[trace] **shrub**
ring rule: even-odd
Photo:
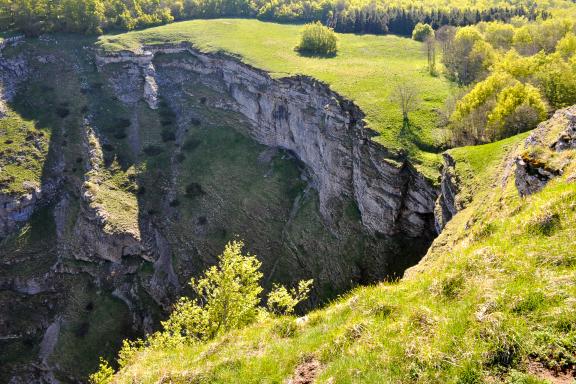
[[[306,281],[299,281],[298,287],[288,290],[285,286],[274,285],[272,290],[268,295],[267,305],[271,312],[278,314],[292,314],[297,304],[307,299],[309,293],[314,280],[308,280]]]
[[[107,384],[111,383],[114,375],[114,370],[105,359],[100,358],[99,369],[98,371],[94,373],[89,376],[89,384]]]
[[[567,59],[576,54],[576,36],[573,32],[569,32],[559,41],[556,47],[556,51],[564,58]]]
[[[422,42],[426,40],[426,39],[430,37],[434,37],[434,31],[432,27],[428,24],[422,23],[417,23],[412,33],[412,39]]]
[[[239,241],[232,241],[226,245],[224,252],[219,257],[218,265],[212,267],[205,272],[203,277],[191,280],[190,285],[196,295],[195,299],[183,298],[176,304],[175,309],[168,320],[162,323],[165,330],[171,335],[177,338],[181,335],[185,338],[193,340],[207,340],[232,329],[239,328],[250,323],[256,319],[258,306],[262,289],[259,284],[262,274],[259,270],[261,264],[254,256],[247,254],[242,254],[243,243]]]
[[[335,55],[337,51],[337,39],[336,35],[332,29],[323,25],[318,20],[317,22],[306,24],[303,30],[300,43],[296,48],[299,52],[320,55]]]

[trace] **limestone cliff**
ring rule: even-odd
[[[356,200],[364,226],[372,233],[432,238],[434,233],[433,224],[434,201],[438,192],[403,158],[395,158],[382,146],[370,139],[377,134],[364,126],[362,111],[353,103],[330,90],[328,86],[309,77],[301,76],[273,79],[265,72],[245,64],[228,55],[203,53],[186,44],[176,45],[149,46],[136,53],[125,52],[113,55],[99,56],[97,60],[100,67],[113,63],[124,63],[123,71],[136,78],[131,87],[116,87],[121,100],[128,101],[139,95],[152,109],[156,104],[156,83],[163,81],[156,78],[155,57],[160,54],[186,53],[160,65],[180,69],[182,76],[181,81],[186,82],[186,73],[198,75],[204,85],[230,96],[234,102],[219,106],[240,112],[250,123],[249,135],[261,143],[271,147],[279,147],[293,152],[309,169],[320,198],[320,210],[327,222],[333,222],[344,197]],[[136,93],[134,87],[139,87],[140,91]]]
[[[459,192],[459,178],[454,169],[456,165],[455,160],[447,153],[443,153],[443,160],[444,162],[441,177],[441,191],[436,201],[435,212],[435,228],[439,234],[445,226],[457,212],[464,207],[457,200],[457,195]]]

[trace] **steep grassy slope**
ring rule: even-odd
[[[193,382],[198,383],[279,383],[297,375],[316,379],[316,383],[472,383],[495,382],[522,383],[571,382],[576,358],[576,241],[576,195],[574,149],[561,154],[569,163],[562,176],[550,182],[543,191],[525,198],[520,198],[514,184],[513,159],[524,151],[523,135],[485,146],[453,150],[451,154],[459,163],[455,169],[466,182],[462,190],[474,191],[470,204],[450,222],[421,263],[410,271],[403,280],[357,289],[323,309],[315,311],[299,321],[290,317],[268,319],[246,329],[227,335],[209,343],[162,350],[145,350],[137,353],[115,377],[115,383]]]
[[[439,109],[451,91],[450,83],[443,78],[430,76],[426,69],[426,58],[422,44],[407,38],[388,36],[338,34],[339,44],[338,54],[332,58],[305,57],[294,50],[298,42],[301,26],[268,23],[255,20],[233,19],[183,21],[182,22],[156,28],[113,36],[103,36],[98,43],[105,51],[135,50],[144,44],[176,43],[187,40],[203,51],[224,51],[239,55],[244,62],[271,72],[273,76],[282,77],[298,73],[309,75],[326,82],[337,92],[355,101],[366,114],[368,125],[380,133],[379,141],[391,149],[407,151],[413,158],[424,165],[423,169],[433,180],[439,159],[436,155],[440,133],[436,128],[437,116],[434,110]],[[398,106],[390,101],[389,95],[396,85],[401,83],[413,84],[419,87],[422,104],[411,116],[411,124],[404,127]]]

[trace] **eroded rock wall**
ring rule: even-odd
[[[242,63],[226,55],[202,53],[186,44],[148,47],[137,53],[123,53],[97,57],[99,66],[122,62],[124,74],[140,79],[140,83],[128,82],[140,88],[138,93],[125,86],[116,88],[121,101],[134,102],[134,95],[145,100],[152,109],[156,106],[154,58],[159,54],[178,54],[168,65],[199,76],[205,85],[229,95],[234,102],[220,106],[224,109],[232,109],[244,115],[250,122],[250,136],[264,145],[290,150],[309,168],[320,197],[320,211],[328,223],[334,222],[340,211],[342,200],[347,197],[356,201],[364,225],[370,232],[391,236],[397,235],[432,238],[434,233],[433,214],[437,192],[411,165],[408,160],[392,156],[384,147],[371,140],[376,133],[365,127],[361,110],[353,103],[330,90],[327,85],[311,78],[303,76],[273,79],[265,72]]]

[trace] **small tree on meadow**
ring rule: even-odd
[[[299,52],[320,55],[335,55],[337,51],[337,38],[332,28],[327,27],[323,25],[318,21],[305,25],[301,35],[301,40],[299,44],[296,48]]]
[[[272,313],[279,314],[289,315],[293,313],[296,306],[298,304],[307,298],[311,289],[314,280],[309,280],[305,281],[299,281],[298,286],[294,288],[288,289],[284,286],[275,284],[272,290],[268,295],[267,306]]]
[[[401,111],[402,111],[403,119],[406,123],[409,119],[409,113],[415,110],[418,106],[420,102],[419,93],[418,88],[412,84],[400,83],[393,90],[390,96],[390,100],[398,105]]]

